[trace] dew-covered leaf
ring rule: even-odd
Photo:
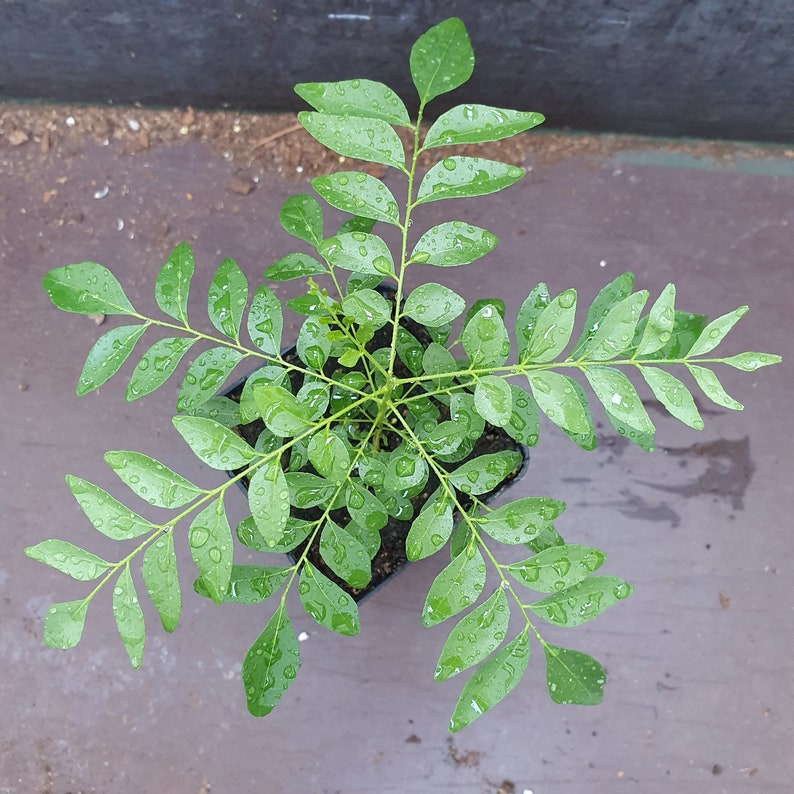
[[[539,554],[540,552],[553,547],[565,545],[565,542],[553,525],[549,524],[541,529],[537,536],[524,544],[529,550],[535,554]]]
[[[742,316],[748,311],[749,307],[745,305],[708,323],[688,353],[688,357],[703,355],[716,348]]]
[[[388,512],[378,497],[354,480],[350,480],[346,495],[346,506],[353,521],[365,530],[372,532],[379,532],[388,522]]]
[[[433,166],[424,176],[419,187],[415,204],[421,204],[444,199],[473,197],[494,193],[510,186],[523,177],[525,172],[522,168],[508,164],[476,157],[458,156],[450,156]]]
[[[503,426],[505,431],[517,442],[530,446],[534,446],[538,443],[539,435],[539,415],[537,405],[533,397],[517,385],[511,383],[512,405],[511,414],[507,423]]]
[[[168,508],[181,507],[206,492],[158,461],[142,453],[118,450],[105,452],[104,460],[118,477],[137,495],[152,505]]]
[[[522,304],[517,315],[515,323],[515,331],[519,360],[524,360],[527,346],[532,338],[537,321],[551,300],[547,285],[543,281],[534,287]]]
[[[323,239],[323,213],[321,205],[314,197],[308,194],[297,194],[286,199],[279,212],[279,218],[282,228],[289,234],[308,243],[316,248]],[[273,277],[265,275],[269,278]]]
[[[765,353],[751,352],[745,352],[728,358],[722,359],[722,363],[743,371],[752,372],[762,367],[780,363],[782,359],[779,355]]]
[[[574,585],[566,588],[528,606],[534,612],[549,623],[566,627],[578,626],[596,617],[613,604],[629,596],[633,590],[632,586],[623,580],[613,576],[593,575]]]
[[[415,450],[399,447],[392,452],[387,463],[384,474],[384,487],[389,491],[402,492],[422,486],[427,480],[429,472],[428,465],[425,459]]]
[[[179,621],[181,610],[181,594],[178,576],[176,555],[174,549],[173,532],[169,531],[157,539],[145,552],[142,567],[142,576],[149,595],[159,615],[164,630],[168,632],[174,631]]]
[[[215,394],[217,390],[221,387],[230,373],[244,356],[241,352],[225,347],[215,347],[203,351],[191,364],[181,385],[176,407],[178,411],[185,412],[195,409]]]
[[[474,55],[465,25],[460,19],[452,17],[444,20],[426,31],[413,45],[410,56],[410,69],[413,82],[419,96],[420,104],[424,105],[435,97],[453,90],[467,81],[473,72],[474,64]]]
[[[223,504],[223,494],[194,517],[188,531],[188,541],[193,559],[207,587],[209,595],[215,603],[221,603],[228,588],[232,566],[233,548],[231,531]]]
[[[664,370],[658,368],[645,366],[641,371],[644,378],[650,387],[654,395],[664,406],[669,413],[683,423],[697,430],[703,430],[704,423],[691,394],[685,385],[678,379]]]
[[[79,581],[86,581],[96,579],[112,565],[94,554],[63,540],[49,539],[24,549],[26,556],[43,563]]]
[[[429,375],[448,376],[450,377],[440,377],[432,382],[436,387],[441,388],[450,383],[452,379],[452,375],[458,370],[458,365],[454,357],[447,348],[442,345],[432,341],[425,350],[423,354],[422,367],[424,372]]]
[[[716,374],[710,369],[690,364],[689,363],[688,368],[693,377],[703,392],[711,401],[720,406],[733,410],[743,410],[743,405],[734,399],[725,391]]]
[[[599,662],[585,653],[544,643],[544,649],[547,667],[547,686],[551,699],[557,704],[598,705],[603,701],[603,690],[606,679],[605,670]]]
[[[479,104],[465,104],[454,107],[440,116],[433,124],[427,134],[423,143],[425,149],[447,145],[468,144],[498,141],[537,126],[545,120],[544,116],[538,113],[498,108]]]
[[[43,286],[53,304],[62,311],[83,314],[132,315],[135,311],[118,281],[112,273],[100,264],[91,261],[63,266],[49,271],[43,279]]]
[[[475,440],[482,435],[485,427],[485,422],[475,409],[473,396],[465,392],[456,392],[452,394],[450,405],[450,421],[459,425],[470,439]]]
[[[465,300],[455,292],[440,284],[429,282],[416,287],[407,297],[404,307],[404,314],[424,325],[431,327],[440,326],[452,321],[462,313],[465,307]]]
[[[422,363],[424,355],[424,350],[420,342],[406,329],[399,325],[397,332],[397,336],[395,348],[398,356],[412,374],[418,376],[422,371]]]
[[[489,423],[498,427],[504,427],[510,420],[512,416],[512,391],[509,383],[503,378],[492,375],[486,375],[479,378],[475,384],[474,401],[477,412]]]
[[[257,457],[253,448],[249,446],[245,440],[231,430],[212,420],[201,417],[180,415],[173,417],[172,422],[177,431],[200,460],[212,468],[220,470],[230,470],[244,467]]]
[[[471,362],[473,368],[483,367],[487,368],[501,366],[505,362],[510,351],[510,345],[508,335],[502,317],[493,305],[484,305],[467,322],[461,335],[461,343]]]
[[[283,540],[284,532],[290,512],[289,489],[286,478],[278,459],[272,459],[255,470],[250,480],[248,491],[249,506],[256,529],[269,549],[275,549]]]
[[[571,354],[571,358],[579,358],[585,347],[594,336],[604,319],[615,305],[630,295],[634,281],[634,275],[630,272],[625,272],[603,287],[592,302],[586,316],[582,332]]]
[[[263,277],[273,281],[282,282],[314,275],[327,273],[328,269],[325,265],[313,257],[307,254],[298,252],[288,254],[269,266],[263,273]]]
[[[289,500],[291,504],[300,509],[306,509],[320,505],[328,504],[338,490],[337,484],[315,474],[308,472],[296,471],[298,472],[287,472],[285,476],[289,491]]]
[[[171,376],[185,354],[197,340],[197,338],[175,337],[168,337],[157,341],[147,350],[138,362],[132,374],[126,390],[125,400],[131,402],[156,390]]]
[[[628,349],[631,345],[634,338],[635,331],[648,296],[648,291],[641,291],[632,294],[615,304],[602,319],[597,328],[587,342],[575,353],[576,357],[594,361],[606,361],[614,358]]]
[[[73,475],[66,475],[66,482],[80,507],[97,530],[113,540],[129,540],[154,530],[155,526],[123,505],[104,490],[93,484]]]
[[[341,305],[345,315],[353,318],[358,325],[371,324],[376,331],[388,322],[391,316],[392,306],[381,294],[372,289],[363,288],[350,293],[343,298]]]
[[[436,625],[474,604],[480,598],[486,578],[486,567],[480,551],[475,547],[467,547],[450,562],[436,577],[431,585],[422,610],[422,622],[425,627]]]
[[[322,416],[328,407],[330,400],[330,387],[326,382],[306,376],[302,385],[296,395],[297,399],[301,401],[307,408],[313,420],[315,420]]]
[[[451,221],[434,226],[424,233],[416,244],[411,254],[411,261],[442,267],[450,267],[468,264],[484,256],[494,249],[498,243],[498,238],[488,230],[460,221]]]
[[[234,341],[239,342],[240,326],[247,302],[248,296],[248,282],[245,275],[233,259],[225,259],[218,268],[208,290],[208,317],[216,329]]]
[[[556,359],[568,345],[574,324],[577,301],[576,290],[567,289],[547,304],[533,320],[533,326],[526,346],[521,355],[521,362],[545,363]],[[524,334],[527,330],[526,317],[521,327]]]
[[[364,79],[355,79],[335,82],[298,83],[294,88],[295,92],[316,110],[322,113],[361,118],[379,119],[392,125],[410,127],[411,122],[408,112],[399,96],[391,89],[382,83]]]
[[[384,241],[376,235],[360,232],[350,232],[337,235],[324,240],[318,250],[320,254],[335,267],[358,272],[385,275],[394,275],[394,264],[392,255],[390,250]]]
[[[369,554],[363,544],[355,537],[345,529],[328,519],[321,534],[319,547],[322,558],[332,571],[342,579],[355,588],[363,588],[368,584],[371,578],[371,567]]]
[[[253,391],[255,401],[265,425],[279,437],[291,437],[299,434],[310,426],[310,411],[293,394],[282,387],[270,384],[256,386]]]
[[[541,530],[555,520],[565,509],[565,503],[546,497],[524,497],[504,505],[478,518],[481,528],[490,536],[501,543],[510,544],[526,543],[538,535]]]
[[[569,434],[581,435],[588,435],[592,428],[591,422],[575,388],[575,384],[569,377],[551,371],[528,372],[527,377],[534,398],[541,411],[555,424]]]
[[[87,610],[90,602],[90,597],[82,600],[52,604],[48,609],[44,619],[43,640],[46,646],[64,650],[74,647],[80,640],[83,632]]]
[[[309,460],[320,475],[334,482],[341,482],[345,480],[350,470],[350,458],[348,450],[341,438],[326,428],[313,434],[308,444],[308,450]]]
[[[430,556],[444,546],[452,533],[453,525],[453,516],[451,504],[442,498],[428,500],[420,513],[414,520],[405,542],[406,555],[409,560],[414,561]]]
[[[257,289],[254,295],[247,319],[247,327],[248,333],[254,345],[261,350],[271,355],[279,355],[283,325],[283,317],[280,301],[268,287],[261,285]]]
[[[653,435],[656,430],[647,412],[634,387],[625,375],[617,369],[608,367],[589,367],[584,371],[588,381],[597,397],[609,415],[614,418],[624,426],[644,435]]]
[[[90,350],[77,383],[76,392],[78,396],[82,396],[102,385],[117,372],[131,354],[137,341],[148,328],[148,324],[121,326],[112,329],[101,336]]]
[[[668,283],[650,310],[636,354],[640,356],[653,354],[662,348],[671,338],[675,320],[675,312],[674,305],[676,293],[674,284]]]
[[[241,544],[258,552],[267,553],[285,553],[293,550],[308,537],[314,526],[311,522],[293,517],[289,517],[275,545],[270,546],[259,530],[253,517],[249,516],[236,526],[236,535]]]
[[[309,562],[305,561],[301,570],[298,588],[301,602],[308,614],[320,625],[332,631],[347,636],[354,636],[359,633],[360,625],[358,608],[354,599],[335,583],[326,577]]]
[[[266,599],[280,588],[290,575],[291,568],[284,567],[234,564],[232,568],[228,587],[223,599],[223,603],[250,604],[259,603]],[[193,586],[196,593],[205,597],[211,598],[210,592],[203,578],[199,577],[194,582]]]
[[[388,187],[380,180],[363,172],[339,172],[318,177],[312,180],[312,187],[330,205],[342,211],[399,226],[399,206]]]
[[[199,416],[213,420],[226,427],[232,428],[243,423],[242,420],[240,404],[227,397],[220,396],[210,398],[201,405],[189,412],[189,415],[195,416]]]
[[[708,321],[706,316],[675,310],[673,332],[668,342],[659,350],[650,356],[653,359],[662,361],[685,358],[695,341],[700,335]]]
[[[130,570],[128,562],[123,568],[117,580],[113,591],[112,610],[118,631],[133,668],[140,668],[145,641],[145,631],[144,618]]]
[[[506,568],[517,581],[533,591],[544,593],[553,593],[576,584],[585,579],[601,567],[606,557],[603,552],[595,548],[572,544],[565,544],[548,548],[525,560],[509,564]]]
[[[187,307],[190,284],[194,271],[194,259],[192,249],[185,241],[175,247],[166,262],[160,270],[155,282],[154,293],[157,304],[164,313],[180,322],[184,325],[188,325]]]

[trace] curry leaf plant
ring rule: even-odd
[[[780,361],[776,355],[748,352],[719,358],[714,350],[747,309],[742,306],[714,320],[678,310],[672,283],[652,301],[627,272],[603,287],[586,312],[577,336],[577,291],[550,292],[545,283],[530,286],[513,324],[507,324],[498,298],[471,305],[443,282],[445,268],[474,264],[497,247],[497,236],[452,214],[450,220],[423,229],[421,205],[442,200],[480,196],[508,188],[524,175],[522,168],[444,148],[495,141],[532,129],[543,121],[541,114],[472,104],[457,105],[423,126],[427,103],[467,82],[475,61],[464,25],[453,17],[428,30],[412,47],[409,66],[419,101],[415,119],[392,89],[370,80],[299,84],[295,91],[312,107],[298,116],[308,133],[340,155],[383,165],[396,173],[388,184],[365,172],[345,171],[312,179],[313,193],[290,197],[281,208],[280,223],[302,246],[264,270],[268,282],[301,279],[306,288],[285,306],[266,283],[253,288],[232,259],[222,261],[208,289],[207,312],[213,332],[196,330],[187,308],[195,261],[187,243],[178,244],[156,277],[154,297],[166,320],[139,313],[109,270],[91,261],[58,268],[45,275],[44,287],[55,306],[70,313],[120,315],[126,322],[103,334],[90,351],[76,388],[79,395],[98,388],[136,353],[125,399],[136,400],[163,386],[189,352],[173,426],[198,459],[211,468],[235,472],[215,487],[204,488],[140,451],[109,451],[106,464],[156,518],[145,517],[94,483],[69,475],[66,484],[96,530],[124,547],[111,562],[64,540],[46,540],[25,550],[29,556],[91,585],[80,599],[51,605],[44,621],[44,642],[63,649],[78,644],[92,599],[107,589],[122,642],[134,667],[142,664],[146,631],[137,593],[147,591],[167,632],[177,627],[182,599],[175,546],[187,545],[198,573],[193,590],[216,603],[262,604],[263,628],[243,660],[242,679],[250,713],[269,714],[298,673],[301,654],[286,603],[290,590],[317,624],[344,635],[357,635],[361,623],[355,594],[369,584],[383,529],[390,521],[403,522],[405,555],[410,561],[445,554],[445,565],[430,584],[420,618],[425,627],[448,626],[434,678],[466,677],[448,727],[456,732],[489,710],[518,685],[534,647],[542,651],[550,697],[556,702],[591,705],[602,701],[606,671],[583,651],[560,647],[561,629],[581,625],[632,593],[631,584],[603,571],[604,551],[563,540],[556,527],[566,505],[547,495],[526,496],[492,507],[488,497],[522,467],[522,446],[537,445],[542,416],[585,451],[596,446],[595,412],[602,412],[614,430],[646,451],[653,448],[655,428],[639,394],[649,391],[674,418],[699,431],[704,424],[690,389],[693,384],[723,409],[743,407],[721,387],[715,364],[750,371]],[[228,490],[237,482],[246,482],[250,515],[234,528],[227,517]],[[217,393],[240,363],[257,364],[235,401]],[[284,308],[303,316],[295,347],[283,353]],[[322,201],[351,217],[329,235]],[[495,451],[479,452],[478,442],[497,431],[508,443]],[[395,229],[398,243],[389,245],[374,229],[376,223]],[[431,277],[409,291],[406,275],[417,270]],[[240,546],[257,555],[255,565],[234,561]],[[421,174],[419,156],[436,153],[435,164]],[[255,439],[241,433],[244,426],[259,426]]]

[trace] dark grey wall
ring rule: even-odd
[[[554,127],[791,142],[794,138],[794,0],[380,0],[83,0],[0,0],[0,96],[54,100],[200,106],[263,110],[290,110],[301,106],[290,90],[294,82],[366,76],[387,82],[407,98],[411,91],[407,68],[407,51],[417,35],[442,18],[456,14],[468,25],[480,68],[463,94],[466,99],[544,112]]]

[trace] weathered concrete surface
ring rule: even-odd
[[[140,449],[209,486],[219,475],[197,464],[170,426],[171,404],[155,396],[125,405],[123,376],[78,401],[73,390],[83,357],[100,330],[90,319],[56,312],[38,285],[44,272],[58,264],[95,258],[116,271],[136,306],[153,310],[152,280],[173,243],[192,240],[199,265],[191,309],[198,318],[211,272],[222,257],[233,256],[255,281],[264,266],[293,248],[274,220],[282,199],[308,187],[298,180],[262,171],[257,189],[246,197],[225,190],[234,167],[199,144],[172,145],[127,158],[89,142],[61,160],[12,151],[0,158],[0,336],[3,350],[0,587],[0,792],[225,794],[231,792],[345,794],[509,791],[572,794],[598,792],[788,794],[794,778],[792,696],[792,457],[790,439],[792,260],[794,183],[782,156],[718,167],[648,165],[643,157],[562,158],[554,165],[526,164],[534,169],[512,190],[477,202],[428,206],[416,222],[418,231],[450,211],[492,229],[502,240],[497,253],[476,265],[443,272],[444,281],[469,298],[506,293],[511,318],[532,284],[543,278],[555,292],[576,285],[585,304],[602,284],[627,268],[655,295],[670,279],[679,283],[678,306],[716,316],[746,302],[753,308],[732,334],[729,350],[765,349],[784,354],[786,364],[752,374],[722,371],[724,386],[748,408],[731,415],[703,404],[707,428],[698,435],[657,414],[660,452],[649,456],[611,436],[587,456],[547,426],[516,496],[547,494],[569,502],[559,528],[567,540],[595,544],[609,552],[607,570],[635,583],[636,595],[580,630],[548,633],[553,640],[593,653],[609,668],[605,704],[589,709],[555,707],[546,696],[538,648],[520,688],[490,714],[451,740],[444,728],[461,683],[434,684],[431,674],[447,631],[420,629],[419,609],[441,559],[416,564],[362,606],[363,632],[350,640],[319,630],[292,602],[295,630],[308,632],[300,675],[273,715],[258,721],[246,715],[239,662],[269,614],[268,608],[213,607],[190,591],[191,565],[183,534],[177,542],[185,597],[183,621],[174,636],[163,635],[150,606],[144,604],[150,635],[142,671],[130,670],[103,593],[92,606],[83,642],[69,653],[41,647],[41,624],[48,604],[78,597],[84,587],[22,556],[24,546],[56,535],[116,558],[115,545],[91,530],[62,481],[68,471],[116,491],[118,484],[101,459],[105,449]],[[243,516],[244,500],[235,493],[228,498],[232,518]],[[177,378],[164,392],[175,397]]]

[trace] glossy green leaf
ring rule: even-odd
[[[264,270],[263,277],[273,281],[282,282],[299,278],[303,278],[314,275],[328,273],[328,268],[312,256],[302,253],[289,253]]]
[[[187,504],[206,492],[158,461],[141,453],[130,451],[107,451],[104,457],[106,463],[122,481],[137,495],[152,505],[168,508],[176,508]]]
[[[354,636],[359,633],[360,625],[358,608],[354,599],[337,585],[326,577],[309,562],[305,561],[302,567],[298,587],[301,602],[308,614],[320,625],[337,633],[347,636]]]
[[[345,315],[353,318],[355,322],[361,325],[368,323],[372,325],[374,329],[378,329],[385,325],[391,317],[392,305],[377,291],[364,288],[348,294],[343,299],[341,305]]]
[[[386,122],[379,119],[351,118],[339,115],[311,112],[302,112],[297,115],[299,121],[309,134],[325,146],[340,155],[386,165],[405,171],[405,152],[401,141],[394,129]]]
[[[188,325],[187,307],[190,285],[194,270],[194,259],[192,250],[188,243],[182,242],[174,248],[168,259],[159,272],[155,283],[154,292],[156,301],[161,310],[167,315],[176,319],[184,325]]]
[[[633,587],[621,579],[611,576],[593,575],[574,585],[566,588],[528,606],[534,612],[549,623],[566,627],[575,627],[596,617],[613,604],[629,596],[633,592]]]
[[[474,64],[474,55],[464,23],[459,19],[454,17],[442,21],[425,32],[413,45],[410,56],[410,68],[412,79],[422,106],[437,96],[455,89],[467,81],[473,72]]]
[[[430,587],[422,612],[422,622],[425,627],[436,625],[472,605],[478,600],[482,592],[486,577],[486,567],[480,551],[475,547],[469,547],[454,558],[436,577]]]
[[[461,426],[468,437],[475,440],[482,435],[485,427],[485,422],[475,409],[473,395],[463,392],[454,392],[451,398],[450,405],[450,420]]]
[[[461,335],[461,343],[471,362],[472,368],[487,368],[501,366],[505,362],[510,351],[510,345],[508,335],[502,318],[497,310],[491,305],[485,305],[467,322]]]
[[[415,205],[443,199],[472,197],[490,194],[509,187],[524,176],[524,170],[516,166],[476,157],[458,156],[450,156],[433,166],[425,175],[420,184]]]
[[[642,434],[653,435],[656,430],[645,408],[634,387],[625,375],[620,371],[614,368],[598,366],[585,368],[585,374],[595,394],[608,413],[626,427],[631,428]]]
[[[498,427],[503,427],[510,421],[512,414],[512,391],[509,383],[503,378],[491,375],[479,377],[475,385],[474,400],[476,411],[489,423]]]
[[[597,446],[597,441],[595,428],[589,406],[587,396],[582,386],[575,380],[569,378],[569,383],[582,409],[587,425],[587,431],[578,433],[563,429],[563,431],[571,441],[581,448],[587,451],[592,451]]]
[[[378,119],[393,125],[410,127],[411,122],[407,109],[396,93],[387,86],[379,82],[363,79],[356,79],[336,82],[299,83],[294,88],[295,92],[315,109],[323,113],[360,118]]]
[[[644,433],[631,426],[624,423],[605,408],[605,414],[612,427],[622,436],[642,449],[647,452],[653,451],[655,447],[655,442],[654,433]]]
[[[509,619],[509,604],[504,589],[499,586],[490,597],[458,622],[446,641],[441,652],[434,675],[435,680],[440,681],[445,680],[479,663],[489,656],[502,642],[507,631]]]
[[[48,609],[44,619],[43,640],[46,646],[65,650],[76,646],[82,636],[85,620],[90,598],[53,604]]]
[[[26,556],[43,563],[79,581],[86,581],[96,579],[106,571],[112,565],[99,557],[66,541],[50,539],[24,549]]]
[[[577,357],[595,361],[606,361],[614,358],[629,349],[634,338],[634,334],[643,309],[648,297],[648,291],[640,291],[631,295],[617,303],[610,309],[588,341],[577,353]]]
[[[555,520],[565,509],[565,503],[546,497],[525,497],[506,504],[479,518],[479,525],[492,538],[502,543],[509,544],[526,543],[538,535],[541,530]]]
[[[186,412],[198,407],[215,394],[225,381],[227,377],[244,356],[241,352],[225,347],[215,347],[203,351],[191,364],[182,383],[177,403],[177,411]]]
[[[402,492],[422,485],[427,481],[429,470],[425,458],[421,456],[414,450],[401,447],[391,452],[384,474],[384,487],[389,491]]]
[[[308,194],[300,194],[288,197],[280,209],[279,216],[280,224],[287,233],[310,244],[316,248],[323,239],[323,213],[321,205],[314,197]]]
[[[517,442],[530,446],[535,446],[539,439],[539,415],[537,405],[533,397],[517,385],[511,383],[512,405],[511,414],[507,423],[503,426],[506,432]]]
[[[388,513],[378,497],[354,480],[351,480],[348,486],[346,497],[346,506],[353,521],[366,530],[378,532],[388,523]]]
[[[210,597],[217,604],[221,603],[228,587],[232,569],[232,533],[223,503],[223,494],[201,511],[191,522],[187,537],[191,555],[206,585]]]
[[[533,328],[528,343],[521,356],[521,362],[545,363],[552,361],[560,355],[567,345],[570,339],[574,324],[577,301],[576,290],[568,289],[555,298],[546,305],[534,321]]]
[[[385,242],[378,236],[361,232],[351,232],[331,237],[322,242],[318,252],[335,267],[365,273],[371,273],[383,275],[394,275],[394,264],[391,252]]]
[[[298,435],[310,426],[310,412],[295,396],[282,387],[273,385],[259,385],[254,388],[254,397],[265,425],[278,436],[287,437]]]
[[[359,232],[370,233],[376,222],[374,219],[357,216],[353,216],[342,223],[337,230],[337,235],[355,232]]]
[[[212,420],[201,417],[187,416],[174,416],[172,422],[177,431],[200,460],[212,468],[220,470],[230,470],[244,467],[257,457],[255,451],[238,435],[231,430]]]
[[[433,124],[427,134],[423,143],[425,149],[447,145],[468,144],[498,141],[537,126],[545,120],[544,116],[538,113],[498,108],[479,104],[464,104],[454,107],[440,116]]]
[[[77,395],[81,397],[91,391],[98,388],[107,380],[118,372],[122,364],[127,360],[135,345],[149,326],[145,325],[121,325],[103,334],[99,338],[89,352],[77,383]]]
[[[434,226],[424,233],[416,244],[411,254],[410,261],[443,267],[458,266],[468,264],[484,256],[494,249],[498,243],[498,238],[490,232],[482,228],[459,221],[451,221]]]
[[[722,316],[711,322],[705,327],[696,341],[688,353],[688,357],[700,356],[705,354],[716,348],[742,316],[748,311],[749,306],[742,306],[731,312]]]
[[[688,369],[703,392],[711,401],[720,406],[733,410],[743,410],[744,406],[727,394],[715,373],[709,369],[689,364]]]
[[[457,372],[458,365],[453,355],[442,345],[432,341],[425,350],[423,354],[422,367],[424,372],[429,375],[445,376]],[[449,384],[452,380],[452,377],[440,377],[432,383],[439,388]]]
[[[581,334],[571,353],[571,358],[579,358],[582,352],[592,339],[611,309],[621,301],[628,297],[631,293],[634,281],[634,275],[630,272],[625,272],[603,287],[592,302],[587,313]]]
[[[454,732],[461,730],[498,703],[518,684],[528,665],[530,652],[527,628],[499,651],[490,659],[483,663],[463,687],[449,724],[449,731]]]
[[[413,522],[405,543],[406,557],[412,561],[422,559],[433,554],[443,547],[451,535],[453,527],[453,518],[452,507],[446,499],[437,498],[428,501]]]
[[[261,350],[271,355],[279,355],[281,344],[283,321],[282,311],[280,301],[270,289],[265,286],[259,286],[254,295],[247,319],[247,325],[248,333],[254,345]]]
[[[433,419],[433,429],[422,439],[424,447],[436,455],[441,456],[449,455],[456,452],[460,447],[467,447],[468,438],[467,433],[467,428],[463,425],[454,421],[447,421],[436,424]]]
[[[197,340],[197,338],[175,337],[168,337],[157,341],[147,350],[138,362],[132,374],[126,391],[125,400],[131,402],[156,390],[171,376],[185,354]]]
[[[84,262],[56,268],[48,272],[43,279],[43,286],[53,304],[62,311],[83,314],[132,315],[135,311],[118,281],[112,273],[100,264],[92,262]]]
[[[527,347],[534,334],[535,326],[540,316],[551,301],[547,285],[543,281],[534,287],[522,304],[517,315],[515,323],[515,334],[519,356],[519,359],[523,361]]]
[[[241,544],[256,551],[264,553],[285,553],[293,550],[308,537],[314,526],[311,522],[292,517],[288,518],[280,536],[273,546],[268,545],[267,541],[260,532],[253,517],[251,515],[236,526],[236,535]]]
[[[309,459],[319,474],[326,478],[335,482],[343,482],[347,477],[351,466],[349,453],[343,441],[334,433],[327,429],[323,429],[312,435],[308,445],[308,451]]]
[[[553,525],[549,524],[541,529],[537,536],[524,544],[529,550],[536,554],[549,548],[565,545],[565,542]]]
[[[289,488],[284,472],[278,459],[272,459],[258,468],[251,477],[248,490],[249,507],[257,530],[269,549],[274,549],[282,542],[290,511]]]
[[[603,701],[603,690],[606,679],[605,670],[598,661],[584,653],[544,643],[544,649],[547,666],[547,686],[551,699],[557,704],[598,705]]]
[[[674,326],[670,340],[659,350],[649,357],[656,360],[667,360],[680,359],[685,357],[705,327],[708,321],[704,315],[693,314],[676,310],[674,317]]]
[[[313,420],[317,419],[325,413],[330,401],[330,388],[328,383],[306,376],[303,383],[296,396],[306,407]]]
[[[178,576],[176,555],[174,549],[173,532],[169,531],[157,539],[145,552],[142,567],[142,576],[149,595],[159,615],[164,630],[168,632],[174,631],[179,621],[181,610],[181,594]]]
[[[228,428],[232,428],[242,423],[240,404],[227,397],[218,396],[210,398],[200,406],[192,410],[188,415],[200,416],[211,419]]]
[[[591,424],[586,412],[580,401],[570,378],[551,371],[541,371],[528,374],[527,376],[533,396],[539,408],[552,422],[565,431],[575,434],[588,434],[591,429]]]
[[[243,661],[241,675],[246,696],[248,709],[253,716],[264,716],[270,713],[295,678],[300,664],[300,656],[297,639],[287,614],[284,604],[280,604],[275,613],[247,652]]]
[[[154,525],[129,509],[101,488],[78,477],[66,475],[66,483],[81,508],[96,529],[113,540],[128,540],[142,535],[155,529]]]
[[[123,568],[116,582],[113,592],[112,609],[117,628],[133,668],[140,669],[145,641],[145,629],[143,612],[139,603],[128,562]]]
[[[380,180],[364,172],[339,172],[318,177],[312,180],[312,187],[328,204],[342,211],[399,226],[399,216],[400,212],[398,204],[388,187]]]
[[[306,509],[320,505],[328,504],[339,489],[337,484],[315,474],[308,472],[297,471],[295,472],[286,472],[285,477],[289,491],[289,500],[292,505],[300,509]]]
[[[208,317],[216,329],[234,341],[239,343],[239,332],[248,297],[248,282],[245,275],[233,259],[225,259],[218,268],[208,290]]]
[[[548,548],[528,559],[510,564],[506,566],[511,575],[521,584],[534,591],[544,593],[553,593],[576,584],[585,579],[601,567],[606,558],[605,554],[598,549],[574,544],[567,544]]]
[[[640,356],[653,354],[662,348],[671,338],[675,322],[675,313],[674,304],[676,293],[674,284],[668,283],[650,310],[636,354]]]
[[[422,371],[422,363],[424,355],[424,349],[417,339],[406,329],[399,325],[397,332],[397,336],[395,348],[398,356],[412,374],[418,376]]]
[[[666,371],[655,367],[643,367],[641,371],[656,398],[662,403],[669,413],[680,421],[696,430],[703,430],[704,424],[690,392],[682,382]]]
[[[285,567],[250,565],[242,565],[234,564],[232,569],[227,591],[223,599],[223,603],[250,604],[256,604],[266,599],[275,592],[286,582],[290,575],[292,569]],[[194,590],[200,595],[211,598],[210,592],[203,578],[200,577],[194,581]]]
[[[349,532],[329,519],[326,523],[321,534],[319,547],[322,558],[332,571],[342,579],[355,588],[363,588],[368,584],[371,578],[371,567],[369,554],[363,544]]]
[[[749,352],[745,352],[728,358],[722,359],[722,363],[743,371],[752,372],[762,367],[780,363],[782,359],[777,355],[765,353]]]

